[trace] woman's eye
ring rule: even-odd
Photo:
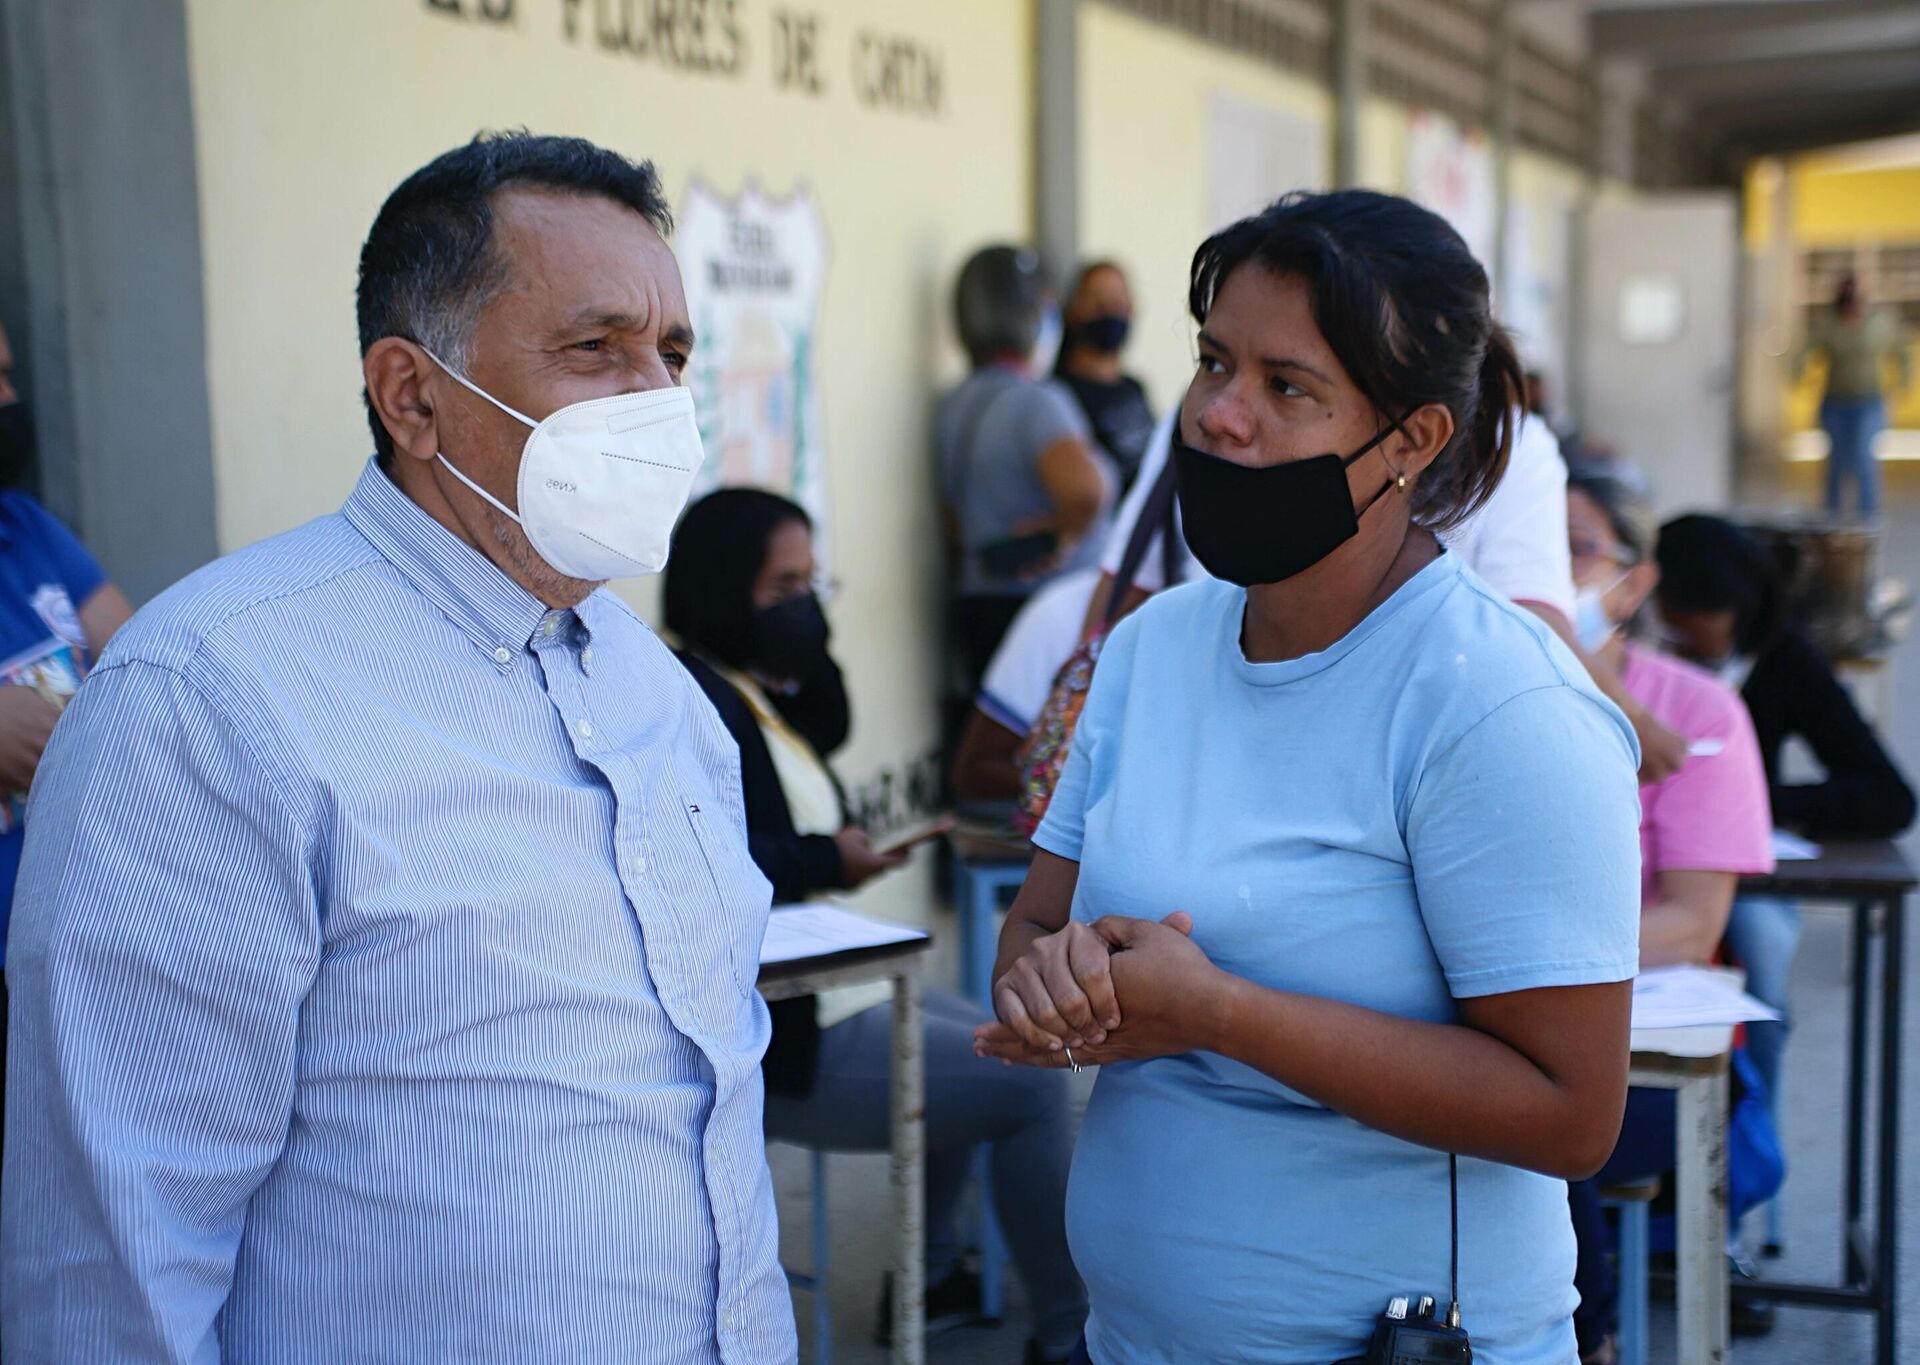
[[[1304,396],[1305,391],[1297,386],[1279,377],[1275,377],[1270,382],[1273,391],[1284,397],[1291,397]]]

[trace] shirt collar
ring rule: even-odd
[[[460,540],[399,489],[374,460],[370,460],[342,514],[414,588],[429,600],[498,665],[507,666],[524,650],[549,615],[562,620],[572,612],[552,612],[475,549]]]

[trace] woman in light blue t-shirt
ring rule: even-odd
[[[1029,877],[1003,934],[994,1000],[1001,1020],[976,1036],[979,1050],[1020,1064],[1103,1067],[1077,1147],[1067,1214],[1072,1248],[1092,1300],[1085,1352],[1098,1365],[1207,1359],[1321,1365],[1361,1355],[1391,1300],[1432,1295],[1444,1324],[1451,1295],[1449,1153],[1458,1154],[1458,1312],[1480,1365],[1571,1365],[1574,1245],[1563,1182],[1595,1171],[1617,1135],[1624,1096],[1638,916],[1637,751],[1631,728],[1544,626],[1490,591],[1435,538],[1481,504],[1501,477],[1522,381],[1510,344],[1490,317],[1486,274],[1451,227],[1406,200],[1354,191],[1290,197],[1206,241],[1194,259],[1191,299],[1201,357],[1175,433],[1182,515],[1191,548],[1214,578],[1160,596],[1123,624],[1106,645]]]

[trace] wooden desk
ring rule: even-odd
[[[1729,1282],[1725,1251],[1727,1220],[1726,1148],[1728,1119],[1728,1078],[1733,1029],[1729,1025],[1705,1028],[1637,1030],[1633,1033],[1629,1085],[1675,1090],[1677,1111],[1676,1202],[1677,1349],[1679,1365],[1724,1365],[1730,1354]]]
[[[1780,862],[1772,875],[1742,879],[1741,892],[1843,906],[1852,914],[1852,963],[1849,988],[1850,1033],[1847,1081],[1846,1197],[1842,1241],[1845,1283],[1840,1286],[1767,1281],[1767,1292],[1779,1302],[1870,1312],[1876,1315],[1875,1365],[1895,1365],[1897,1358],[1897,1246],[1900,1169],[1901,1061],[1905,906],[1907,895],[1916,885],[1916,872],[1895,843],[1880,841],[1826,843],[1818,859]],[[1870,1223],[1865,1216],[1866,1122],[1873,942],[1880,939],[1878,1122],[1874,1211]]]
[[[759,971],[759,992],[770,1002],[817,994],[830,989],[887,980],[893,988],[890,1136],[891,1181],[896,1209],[893,1269],[894,1298],[892,1360],[898,1365],[920,1365],[924,1360],[924,1042],[921,1021],[920,968],[932,939],[924,939],[767,965]]]

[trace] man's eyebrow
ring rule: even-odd
[[[570,335],[587,331],[642,331],[646,325],[646,318],[642,315],[617,311],[612,312],[589,309],[575,315],[563,330],[564,334]],[[680,321],[667,325],[662,339],[690,349],[695,345],[695,336],[690,326]]]
[[[574,315],[564,326],[562,330],[568,333],[591,330],[612,330],[619,331],[636,330],[644,326],[644,318],[631,313],[588,309]]]

